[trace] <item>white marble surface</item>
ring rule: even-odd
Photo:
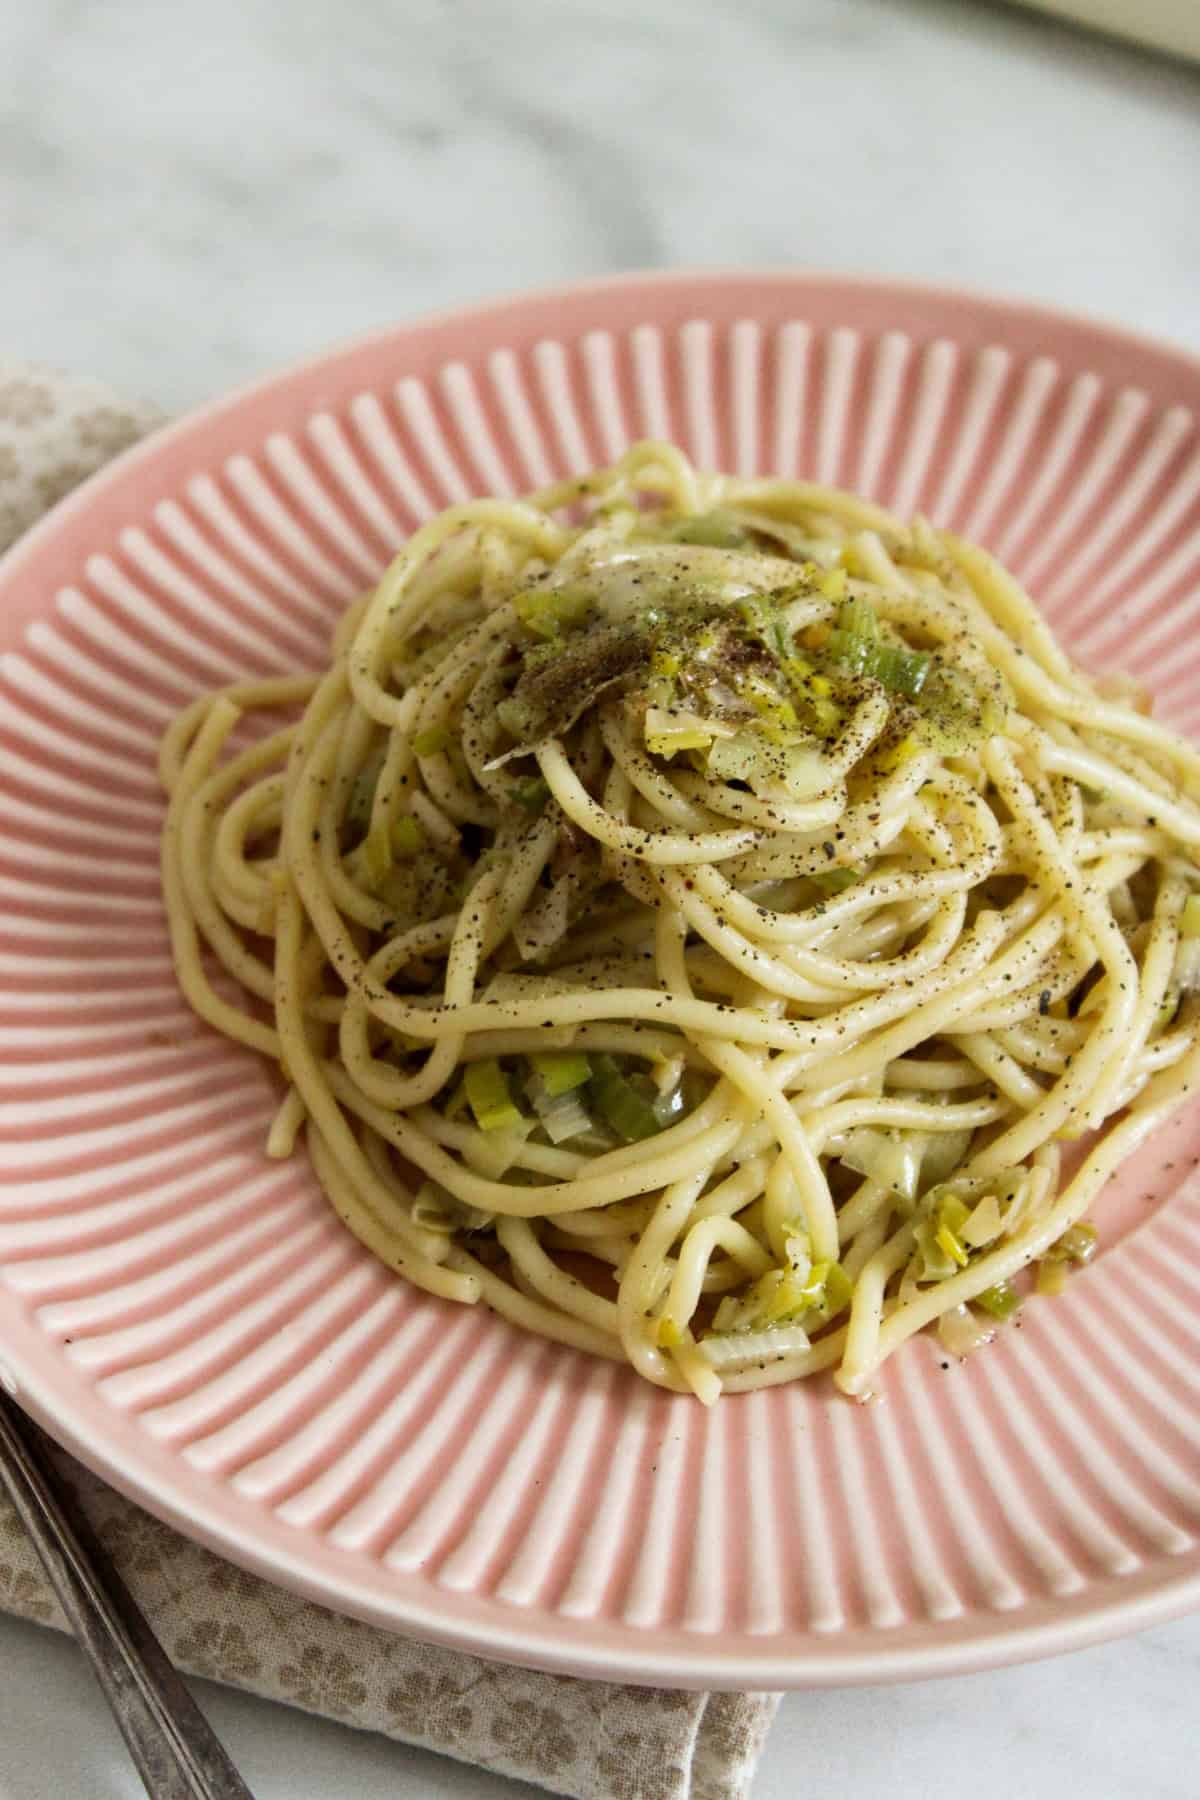
[[[796,1800],[815,1793],[841,1800],[924,1800],[953,1792],[971,1800],[1062,1800],[1067,1793],[1091,1800],[1195,1800],[1200,1736],[1196,1700],[1200,1685],[1200,1620],[1193,1617],[1125,1640],[1032,1666],[911,1686],[786,1695],[753,1788],[753,1800]],[[201,1682],[193,1688],[258,1800],[543,1800],[546,1791]],[[3,1618],[0,1622],[0,1800],[142,1800],[142,1790],[98,1691],[72,1644],[39,1628]]]
[[[957,0],[551,0],[214,0],[186,8],[151,0],[0,0],[0,335],[6,347],[95,372],[175,409],[360,329],[486,294],[603,271],[656,265],[811,264],[953,278],[1084,307],[1200,342],[1200,237],[1195,200],[1200,147],[1200,73],[1019,11]]]
[[[1078,306],[1200,346],[1200,72],[970,0],[434,0],[207,0],[202,9],[146,0],[0,0],[0,346],[91,373],[175,409],[365,327],[498,291],[622,268],[662,265],[811,264],[947,278]],[[1200,1618],[1048,1664],[921,1687],[789,1696],[768,1748],[754,1800],[790,1800],[800,1790],[917,1800],[935,1767],[977,1800],[1051,1800],[1069,1781],[1093,1800],[1184,1800],[1196,1793]],[[0,1619],[0,1800],[113,1800],[141,1792],[73,1646]],[[203,1690],[260,1800],[420,1794],[448,1800],[514,1800],[529,1789],[247,1699]]]

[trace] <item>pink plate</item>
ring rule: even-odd
[[[1102,1200],[1103,1255],[1057,1303],[1034,1302],[992,1349],[949,1369],[931,1342],[910,1343],[887,1370],[886,1403],[858,1409],[816,1384],[728,1399],[711,1413],[583,1356],[525,1338],[495,1317],[410,1293],[363,1253],[324,1204],[304,1159],[271,1165],[261,1151],[275,1092],[265,1070],[192,1019],[173,982],[158,886],[155,742],[170,713],[207,684],[319,663],[332,622],[418,520],[468,494],[517,491],[612,458],[635,436],[673,436],[702,464],[836,481],[984,540],[1027,580],[1074,651],[1090,665],[1125,668],[1155,687],[1165,716],[1199,731],[1200,364],[1163,346],[1032,307],[893,284],[779,274],[632,278],[516,300],[389,331],[263,383],[152,438],[63,504],[2,565],[0,868],[0,1377],[57,1437],[122,1490],[232,1559],[332,1606],[431,1640],[575,1674],[689,1685],[787,1687],[948,1673],[1072,1648],[1200,1603],[1200,1118],[1193,1112],[1150,1148]]]

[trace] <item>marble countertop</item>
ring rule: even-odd
[[[0,7],[0,204],[4,249],[0,320],[5,350],[76,367],[175,409],[366,328],[490,294],[608,271],[658,266],[810,265],[947,278],[1089,309],[1174,338],[1200,342],[1200,231],[1194,202],[1200,149],[1200,72],[1011,8],[954,0],[592,0],[355,0],[207,0],[200,14],[145,0],[47,0]]]
[[[0,347],[89,373],[174,410],[364,328],[497,292],[618,269],[676,265],[815,265],[943,278],[1088,309],[1200,349],[1200,72],[1015,11],[965,0],[504,0],[356,0],[207,0],[203,9],[165,7],[156,0],[47,0],[0,8]],[[1050,1663],[917,1687],[788,1696],[766,1753],[754,1800],[789,1800],[803,1788],[918,1800],[933,1768],[965,1777],[973,1800],[1050,1800],[1070,1781],[1093,1800],[1182,1800],[1194,1793],[1200,1617]],[[73,1646],[0,1618],[0,1800],[133,1796],[141,1791]],[[446,1800],[513,1800],[539,1791],[208,1688],[203,1695],[260,1800],[423,1794]]]

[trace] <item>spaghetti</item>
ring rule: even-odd
[[[699,475],[672,446],[641,444],[612,467],[519,500],[456,506],[419,530],[341,626],[324,674],[239,684],[200,698],[165,734],[163,883],[179,980],[197,1014],[280,1065],[287,1086],[267,1152],[286,1157],[302,1132],[327,1197],[368,1249],[417,1287],[458,1302],[483,1302],[527,1330],[633,1365],[644,1377],[703,1399],[831,1369],[846,1394],[866,1396],[884,1359],[927,1324],[963,1353],[1015,1311],[1030,1280],[1051,1291],[1096,1245],[1084,1215],[1107,1177],[1188,1093],[1200,1069],[1200,754],[1150,718],[1131,684],[1090,679],[1072,666],[1019,586],[982,550],[841,492],[790,482]],[[1084,1154],[1068,1177],[1061,1152],[1074,1139]],[[268,729],[234,736],[244,715]]]

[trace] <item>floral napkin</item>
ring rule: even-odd
[[[148,1515],[60,1451],[55,1454],[99,1536],[177,1666],[184,1670],[532,1782],[579,1800],[744,1800],[780,1696],[768,1693],[696,1693],[577,1680],[517,1668],[411,1641],[336,1614],[240,1570]],[[0,550],[104,462],[162,421],[154,409],[120,404],[103,385],[0,359]],[[61,1630],[67,1627],[37,1558],[12,1508],[0,1495],[0,1608]],[[397,1788],[404,1786],[403,1756],[397,1758]]]

